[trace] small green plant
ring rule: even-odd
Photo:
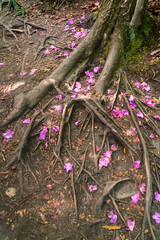
[[[27,12],[26,8],[23,7],[18,1],[14,0],[10,0],[8,4],[9,10],[13,9],[14,10],[15,9],[19,11],[14,15],[17,16],[22,15],[23,18],[27,13],[28,15],[28,10]]]

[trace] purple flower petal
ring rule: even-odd
[[[151,102],[154,100],[150,99],[146,99],[146,103],[148,106],[155,107],[156,103]]]
[[[154,118],[158,119],[159,121],[160,119],[160,115],[155,115]]]
[[[42,131],[40,133],[39,140],[45,140],[46,136],[48,132],[47,127],[44,127]]]
[[[73,94],[72,93],[71,98],[75,99],[76,97],[77,99],[77,93]]]
[[[94,67],[93,70],[96,74],[100,69],[101,67],[99,65],[98,67]]]
[[[108,215],[108,218],[110,218],[110,222],[114,224],[116,224],[117,220],[117,215],[114,214],[113,211],[110,211]]]
[[[74,36],[75,38],[79,38],[81,36],[81,32],[79,31],[77,31]]]
[[[66,170],[67,174],[68,172],[73,170],[73,165],[69,162],[68,162],[64,165],[64,169]]]
[[[70,45],[72,49],[73,48],[75,47],[77,43],[73,41]]]
[[[0,61],[0,66],[3,66],[5,64],[1,62]]]
[[[130,231],[133,231],[135,226],[135,220],[131,221],[132,220],[128,219],[127,222],[128,227]]]
[[[140,82],[136,82],[134,83],[136,87],[136,88],[140,88],[141,84]]]
[[[27,124],[31,123],[30,122],[30,118],[25,119],[22,123]]]
[[[137,117],[144,118],[144,116],[142,112],[140,111],[137,113]]]
[[[100,158],[99,161],[99,166],[98,164],[100,170],[103,166],[106,167],[107,167],[109,162],[110,162],[110,159],[107,157],[103,158]]]
[[[8,129],[7,129],[6,133],[3,133],[3,137],[6,139],[12,138],[12,136],[14,133],[14,131],[12,131]]]
[[[70,25],[74,24],[74,20],[73,19],[69,19],[68,21]]]
[[[64,54],[64,56],[68,57],[69,56],[69,52],[67,51],[65,51]]]
[[[140,199],[140,193],[139,192],[131,196],[132,200],[133,203],[136,204],[137,204],[137,203]]]
[[[112,94],[113,92],[113,90],[109,89],[107,91],[108,95]]]
[[[20,76],[25,76],[26,74],[26,72],[20,72]]]
[[[81,120],[79,120],[75,122],[75,125],[79,125],[80,121]]]
[[[102,154],[106,157],[109,158],[111,158],[112,154],[112,151],[106,150],[106,152]]]
[[[118,148],[117,148],[115,144],[111,145],[111,150],[113,151],[117,151]]]
[[[62,95],[56,95],[56,97],[57,99],[62,100]]]
[[[31,70],[29,74],[29,75],[33,75],[37,70],[38,69],[31,69]]]

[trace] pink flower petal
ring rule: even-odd
[[[81,120],[79,120],[75,122],[75,125],[79,125],[80,121]]]
[[[112,144],[114,145],[110,145],[112,146],[110,147],[112,151],[117,151],[118,148],[117,148],[115,144]]]
[[[68,21],[70,25],[74,24],[74,20],[73,19],[69,19]]]
[[[66,170],[67,174],[68,172],[73,170],[73,165],[69,162],[68,162],[64,165],[64,169]]]
[[[30,122],[30,118],[28,118],[26,119],[21,123],[29,124]]]
[[[136,88],[140,88],[141,84],[140,82],[136,82],[134,83],[136,87]]]
[[[154,118],[158,119],[159,121],[160,119],[160,115],[155,115]]]
[[[157,224],[160,224],[160,214],[158,212],[154,212],[156,213],[152,216],[152,220],[153,218]]]
[[[110,211],[108,215],[108,218],[110,218],[110,222],[113,224],[116,224],[117,220],[117,215],[114,214],[113,211]]]
[[[44,52],[45,55],[50,54],[49,48],[48,50],[47,48]]]
[[[97,189],[97,185],[88,185],[88,188],[90,192],[96,191]]]
[[[20,76],[25,76],[26,74],[26,72],[20,72]]]
[[[14,131],[12,131],[8,129],[7,129],[6,133],[4,133],[2,134],[5,139],[13,138],[12,137],[12,136],[14,133]]]
[[[132,200],[133,203],[136,204],[137,204],[137,203],[140,199],[140,193],[139,192],[131,196]]]
[[[111,158],[112,154],[112,151],[106,150],[106,152],[102,154],[106,157]]]
[[[33,75],[37,70],[38,69],[31,69],[31,70],[29,74],[29,75]]]
[[[75,99],[76,97],[77,99],[77,93],[73,94],[72,93],[71,98]]]
[[[136,169],[140,168],[140,161],[135,161],[134,164]]]
[[[75,47],[77,43],[73,41],[70,45],[72,49],[73,48]]]
[[[157,191],[153,194],[155,195],[155,200],[159,202],[160,202],[160,195]]]
[[[94,67],[93,70],[96,74],[100,69],[101,67],[99,65],[98,67]]]
[[[110,159],[107,157],[103,158],[100,158],[99,161],[99,166],[98,164],[100,170],[103,166],[106,167],[107,167],[109,162],[110,162]]]
[[[45,140],[46,136],[48,132],[47,127],[44,127],[42,131],[40,133],[39,140]]]
[[[129,218],[127,221],[128,229],[131,231],[133,231],[135,226],[135,220],[131,221]]]
[[[144,116],[142,112],[140,111],[137,113],[137,117],[144,118]]]
[[[140,190],[143,195],[146,191],[146,184],[141,184],[139,187]]]
[[[55,105],[54,108],[55,110],[60,111],[63,109],[61,105]]]
[[[112,94],[113,92],[113,90],[109,89],[107,91],[108,95]]]
[[[154,134],[152,132],[149,137],[152,139],[154,139]]]
[[[56,95],[56,97],[57,99],[62,100],[62,95]]]
[[[60,128],[59,130],[59,126],[55,126],[52,128],[55,132],[59,132]]]
[[[3,66],[5,64],[1,62],[0,61],[0,66]]]

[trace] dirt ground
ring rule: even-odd
[[[141,193],[139,202],[135,205],[130,197],[139,192],[139,186],[146,183],[146,173],[143,158],[142,148],[139,138],[138,133],[131,130],[135,127],[129,115],[116,119],[111,114],[111,119],[119,126],[120,134],[126,137],[127,142],[136,150],[137,155],[133,155],[128,149],[109,132],[101,149],[106,128],[98,119],[92,117],[90,110],[79,104],[73,108],[71,118],[65,129],[61,153],[61,161],[56,161],[53,156],[59,133],[53,130],[53,126],[60,126],[62,118],[62,111],[56,111],[54,105],[64,105],[64,101],[56,98],[57,93],[55,89],[47,95],[33,110],[15,122],[4,128],[0,128],[0,222],[0,240],[28,240],[32,239],[45,240],[79,239],[92,240],[102,239],[109,240],[141,239],[140,235],[143,219],[145,195]],[[75,38],[74,27],[82,32],[90,29],[93,23],[87,20],[96,8],[92,1],[76,1],[71,4],[63,4],[59,10],[54,10],[48,5],[36,0],[30,1],[29,15],[24,18],[14,16],[13,12],[9,12],[6,5],[0,15],[0,34],[0,63],[5,63],[0,65],[0,116],[3,120],[13,108],[14,99],[19,93],[28,91],[51,73],[67,56],[73,50],[70,45],[74,40],[77,46],[82,39]],[[154,51],[160,48],[159,31],[160,22],[157,14],[154,29],[154,42],[140,63],[140,71],[135,71],[135,64],[132,69],[128,70],[128,78],[131,83],[145,81],[151,88],[150,93],[138,93],[139,99],[143,101],[146,94],[156,102],[156,108],[145,106],[148,116],[160,115],[160,51],[156,53]],[[143,117],[141,128],[146,137],[151,161],[150,166],[153,178],[153,192],[157,191],[160,193],[159,185],[160,157],[160,137],[147,123]],[[22,138],[29,124],[23,124],[23,120],[30,118],[44,106],[53,97],[52,103],[37,121],[36,125],[28,141],[28,150],[24,159],[20,162],[16,162],[7,170],[6,165],[14,158],[16,149]],[[112,151],[112,156],[108,166],[96,171],[94,162],[95,154],[97,158],[102,157],[104,152],[111,149],[112,144],[118,149]],[[102,209],[95,214],[97,202],[102,197],[104,188],[108,182],[112,185],[113,181],[117,181],[109,196],[105,197]],[[151,216],[156,212],[160,212],[160,203],[153,198]],[[115,105],[121,109],[127,109],[120,92]],[[116,224],[112,224],[108,215],[111,210],[118,216]],[[129,231],[126,225],[128,219],[136,222],[134,231]],[[49,130],[44,141],[39,139],[39,135],[45,126]],[[73,171],[66,173],[63,165],[67,162],[73,163]],[[160,225],[151,220],[153,229],[160,237]],[[3,135],[9,129],[15,132],[13,137],[5,140]],[[96,60],[90,70],[97,66],[103,66],[103,61]],[[97,185],[97,190],[90,192],[87,185]],[[148,226],[145,232],[146,239],[152,239]],[[159,119],[154,119],[156,128],[159,129],[160,123]],[[135,168],[134,161],[141,161],[140,168]],[[74,19],[73,29],[68,23],[68,19]],[[25,20],[37,26],[32,26],[17,19]],[[13,32],[9,32],[4,26],[9,26]],[[52,45],[56,46],[60,50],[50,49]],[[115,92],[116,84],[109,87]],[[87,86],[84,80],[80,79],[83,83],[83,88]],[[121,91],[125,92],[125,86],[121,85]],[[115,75],[115,84],[119,76]],[[43,54],[48,49],[51,53]],[[125,136],[128,129],[130,134]],[[109,94],[106,101],[110,101]],[[154,139],[149,137],[153,133]],[[85,16],[84,24],[83,21],[83,15]],[[106,111],[110,113],[106,106]]]

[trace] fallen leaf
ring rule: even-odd
[[[109,230],[117,230],[122,228],[122,226],[117,226],[113,225],[115,226],[106,225],[101,227]]]
[[[14,188],[7,188],[9,189],[5,192],[7,196],[9,196],[11,198],[15,196],[16,194],[16,189]]]

